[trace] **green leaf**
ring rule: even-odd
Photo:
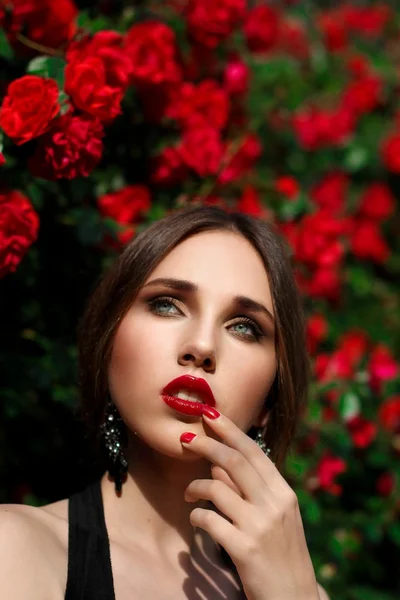
[[[285,221],[289,220],[293,220],[298,217],[304,213],[307,207],[307,198],[304,193],[300,193],[297,199],[292,200],[282,198],[279,204],[278,209],[278,213],[280,218]]]
[[[60,114],[63,115],[67,113],[70,107],[69,100],[70,97],[61,89],[59,93],[58,99],[60,106]]]
[[[355,172],[360,170],[365,167],[368,163],[370,158],[367,147],[363,146],[356,142],[352,142],[349,146],[346,151],[344,159],[344,163],[347,170],[351,172]]]
[[[364,586],[356,586],[352,585],[350,591],[351,595],[350,596],[351,600],[394,600],[395,596],[388,594],[384,593],[381,589],[375,590],[372,588]]]
[[[346,421],[359,414],[360,412],[360,402],[358,397],[352,392],[347,392],[340,397],[339,404],[339,412],[344,420]]]
[[[321,518],[322,514],[321,509],[317,502],[311,499],[305,506],[304,509],[306,518],[310,523],[317,524],[321,521]]]
[[[365,532],[366,536],[370,542],[377,544],[382,541],[383,535],[382,527],[378,524],[374,522],[370,522],[365,528]]]
[[[393,522],[395,523],[391,523],[388,527],[388,535],[390,539],[394,542],[394,544],[400,548],[400,523],[398,522]]]
[[[8,41],[5,31],[2,29],[0,29],[0,57],[2,57],[6,59],[12,59],[14,56],[14,52],[11,46]]]
[[[79,28],[86,29],[90,33],[95,33],[102,30],[110,30],[110,21],[104,16],[100,16],[93,18],[89,17],[88,11],[80,11],[77,20],[77,24]]]
[[[63,90],[64,86],[64,71],[66,63],[64,59],[57,57],[38,56],[30,61],[27,67],[27,73],[47,78],[51,78],[56,81],[60,90]]]
[[[309,463],[307,459],[303,457],[299,456],[292,456],[294,455],[288,457],[286,465],[287,472],[289,476],[292,476],[296,478],[301,478],[309,469]]]
[[[103,238],[103,233],[102,220],[101,216],[95,208],[91,207],[86,207],[73,210],[70,213],[73,218],[76,218],[76,234],[80,242],[84,245],[95,245],[100,243]]]
[[[39,186],[34,183],[30,183],[26,188],[28,196],[32,203],[35,208],[35,209],[39,210],[42,208],[43,204],[43,200],[41,190]]]
[[[348,285],[352,290],[355,295],[363,298],[370,295],[372,288],[373,283],[373,279],[367,271],[361,266],[348,266],[347,277]]]

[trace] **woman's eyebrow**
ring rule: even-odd
[[[172,278],[165,278],[162,277],[152,280],[142,287],[145,288],[152,286],[161,285],[179,291],[194,292],[198,290],[198,285],[190,281]],[[255,313],[263,313],[271,322],[274,326],[275,321],[271,312],[262,304],[252,299],[245,296],[240,295],[233,298],[233,304],[238,309],[245,309],[250,310]]]

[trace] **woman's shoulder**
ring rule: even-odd
[[[29,599],[64,598],[67,570],[68,540],[68,500],[63,500],[41,507],[36,507],[19,504],[0,504],[0,597],[12,600]]]

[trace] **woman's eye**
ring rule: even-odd
[[[172,313],[168,309],[172,307],[178,310],[172,298],[166,298],[168,297],[162,298],[156,298],[148,301],[149,309],[156,314],[162,314],[162,315]]]
[[[250,319],[246,319],[239,322],[233,324],[231,327],[241,327],[248,330],[252,330],[252,333],[250,334],[243,332],[239,332],[239,336],[249,339],[256,339],[257,341],[265,335],[261,330],[257,325],[257,324]]]

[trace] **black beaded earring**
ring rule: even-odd
[[[120,492],[122,488],[122,483],[125,478],[126,473],[128,469],[128,463],[123,453],[123,448],[126,444],[126,433],[125,426],[117,408],[109,397],[105,413],[105,420],[101,428],[108,457],[108,466],[107,470],[115,482],[116,491]]]
[[[269,456],[271,449],[267,447],[263,437],[263,432],[262,428],[259,428],[256,435],[255,440],[256,443],[267,456]]]

